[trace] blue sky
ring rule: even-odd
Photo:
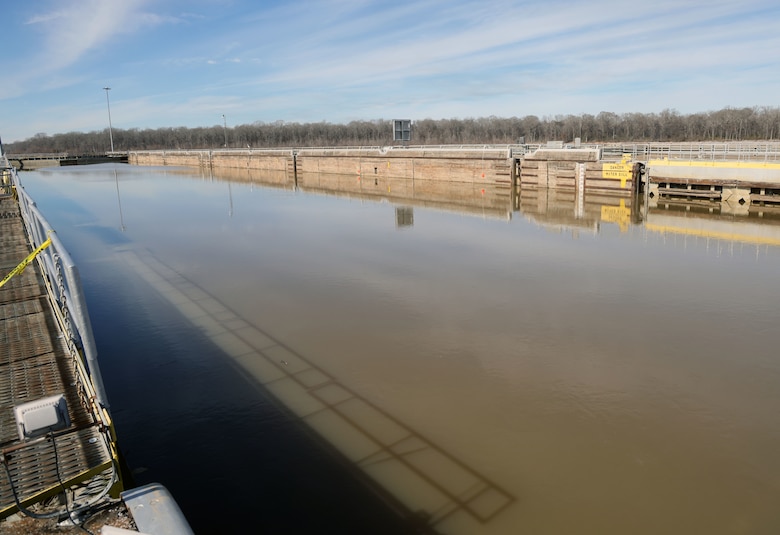
[[[221,125],[224,113],[228,126],[263,121],[312,122],[407,118],[413,119],[574,114],[609,112],[659,112],[669,107],[685,114],[731,107],[780,106],[780,1],[661,0],[634,3],[623,0],[564,1],[460,0],[373,1],[369,0],[31,0],[3,3],[3,17],[0,96],[0,136],[8,143],[40,133],[104,130],[108,124],[105,86],[110,86],[111,119],[115,129]]]

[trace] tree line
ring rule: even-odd
[[[490,117],[458,119],[424,119],[413,122],[412,145],[542,143],[552,140],[570,142],[578,138],[584,143],[630,142],[780,140],[780,107],[755,107],[750,108],[726,108],[718,111],[683,114],[668,109],[658,113],[623,113],[602,112],[598,114],[512,117],[508,118]],[[189,128],[185,127],[148,129],[112,129],[115,151],[189,149],[302,147],[343,146],[383,146],[392,144],[392,120],[379,119],[338,124],[325,122],[303,123],[278,121],[272,123],[258,122],[226,128],[222,125]],[[5,145],[5,151],[12,154],[49,153],[94,154],[107,152],[110,148],[109,133],[106,129],[101,131],[64,133],[51,135],[40,133],[28,139]]]

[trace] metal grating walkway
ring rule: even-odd
[[[14,277],[0,289],[0,448],[6,466],[0,466],[0,519],[16,509],[14,489],[19,500],[26,504],[62,492],[62,485],[69,487],[111,467],[112,459],[105,438],[81,399],[78,372],[55,317],[38,264],[34,261],[20,274]],[[13,409],[17,405],[57,394],[65,394],[71,423],[69,428],[46,436],[24,442],[19,440]],[[31,252],[17,202],[11,197],[0,197],[0,276],[4,276]],[[13,483],[13,490],[9,484],[9,478]]]

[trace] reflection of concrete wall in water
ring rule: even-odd
[[[630,223],[631,210],[635,202],[634,198],[624,199],[616,196],[594,194],[585,196],[584,201],[581,205],[575,191],[567,188],[543,188],[528,187],[520,189],[519,198],[519,209],[527,218],[535,221],[544,226],[559,229],[569,228],[584,229],[597,233],[602,223],[613,223],[619,226],[624,231]]]
[[[672,234],[723,241],[760,245],[780,246],[780,213],[768,214],[763,217],[739,217],[727,212],[707,211],[698,205],[691,209],[687,209],[683,204],[677,204],[671,207],[650,209],[645,225],[650,232],[664,234]]]
[[[504,218],[511,212],[510,189],[508,185],[422,180],[368,176],[300,173],[297,181],[289,176],[288,171],[260,171],[249,169],[222,168],[213,170],[203,169],[201,174],[204,178],[291,189],[297,189],[314,193],[333,195],[417,206],[428,207],[460,212]]]
[[[616,224],[624,232],[632,222],[641,223],[652,233],[683,235],[691,237],[758,245],[780,246],[780,210],[771,206],[760,207],[746,205],[743,212],[735,213],[732,206],[726,202],[696,199],[670,198],[653,198],[646,207],[643,196],[624,198],[607,195],[588,194],[580,207],[575,191],[570,188],[547,188],[525,187],[520,190],[518,197],[518,208],[528,218],[546,227],[560,231],[566,229],[584,229],[597,234],[603,224]]]
[[[215,169],[201,168],[201,176],[210,179],[228,181],[238,183],[256,184],[266,186],[280,187],[284,189],[295,189],[295,183],[289,179],[287,171],[283,170],[275,170],[259,171],[254,169],[224,168]]]
[[[386,199],[392,202],[412,202],[418,204],[436,206],[462,211],[477,212],[485,210],[504,217],[510,209],[510,187],[501,185],[472,182],[453,182],[442,180],[430,180],[409,178],[350,175],[344,175],[303,173],[299,178],[298,186],[305,191],[339,193],[351,196],[360,196],[366,198]]]

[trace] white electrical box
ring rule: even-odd
[[[61,394],[30,402],[14,407],[14,411],[20,440],[24,440],[34,438],[56,430],[64,429],[70,426],[70,422],[65,396]]]

